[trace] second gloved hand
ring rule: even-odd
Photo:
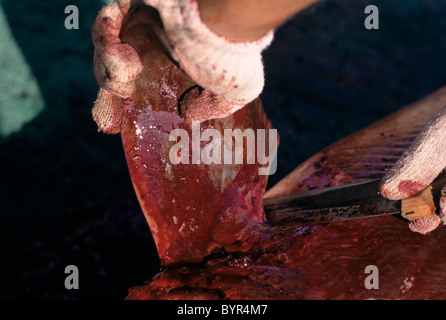
[[[394,200],[407,198],[417,193],[425,188],[432,183],[437,176],[446,168],[446,106],[438,115],[431,120],[409,148],[398,161],[393,168],[391,168],[382,181],[381,192],[383,196]],[[435,215],[427,218],[422,218],[411,222],[410,227],[413,231],[425,234],[435,229],[442,222],[446,225],[446,187],[443,187],[440,199],[440,211],[439,216]]]

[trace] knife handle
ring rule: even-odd
[[[434,182],[424,189],[411,197],[401,200],[401,213],[402,217],[411,221],[417,219],[430,216],[436,214],[437,208],[435,204],[438,200],[442,188],[446,183],[446,174],[442,174],[439,178],[437,178]]]

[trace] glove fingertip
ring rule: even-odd
[[[409,227],[411,231],[419,233],[423,235],[425,235],[430,232],[436,229],[439,225],[441,221],[440,217],[435,214],[428,217],[425,217],[414,220],[410,222]]]
[[[217,95],[206,89],[196,86],[190,89],[186,92],[183,95],[179,100],[179,108],[180,114],[184,117],[187,122],[198,121],[202,122],[207,120],[220,118],[224,118],[232,114],[244,106],[229,101],[220,95]]]
[[[98,95],[93,107],[92,112],[93,119],[96,123],[98,127],[98,130],[108,134],[113,134],[117,133],[121,131],[122,123],[122,113],[120,101],[119,97],[112,93],[102,88],[99,89]]]
[[[429,185],[429,183],[416,181],[412,180],[389,180],[383,179],[380,188],[380,192],[383,197],[394,200],[399,200],[410,197],[416,194],[421,191]]]

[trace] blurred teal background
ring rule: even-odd
[[[152,240],[132,188],[119,136],[98,133],[90,114],[98,87],[93,77],[92,60],[91,25],[104,2],[89,0],[72,1],[58,0],[37,1],[25,0],[0,0],[0,141],[0,299],[31,298],[50,299],[125,298],[128,287],[142,284],[158,270],[158,261]],[[446,0],[395,0],[389,1],[327,0],[300,13],[277,30],[273,45],[264,53],[266,85],[262,96],[266,111],[281,136],[278,159],[278,171],[269,181],[273,184],[314,153],[340,138],[446,85]],[[80,272],[80,289],[67,291],[64,287],[64,267],[70,264],[78,265]],[[364,29],[364,8],[370,4],[377,5],[380,15],[380,30]],[[64,8],[69,5],[77,5],[80,13],[80,29],[66,30]]]

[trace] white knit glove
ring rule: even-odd
[[[123,19],[128,12],[130,0],[126,0],[129,2],[121,7],[117,2],[113,2],[104,7],[99,13],[94,23],[92,35],[95,49],[94,56],[94,71],[96,79],[100,87],[112,92],[120,97],[127,98],[133,95],[135,87],[135,80],[143,69],[142,63],[136,51],[129,45],[121,42],[119,36]]]
[[[431,120],[425,128],[418,136],[409,149],[402,156],[395,165],[395,166],[388,171],[381,184],[381,194],[385,197],[396,200],[409,197],[417,193],[425,188],[432,183],[435,178],[446,168],[446,106],[438,115]],[[418,219],[411,222],[410,227],[412,230],[424,234],[433,230],[442,222],[446,225],[446,187],[443,187],[440,200],[440,216],[434,215],[430,217]]]
[[[264,81],[264,76],[261,52],[270,44],[273,38],[273,30],[257,41],[249,42],[236,42],[225,38],[213,32],[201,21],[196,0],[144,0],[144,3],[157,9],[160,15],[169,42],[173,50],[173,55],[178,61],[182,69],[200,86],[206,90],[195,90],[185,102],[183,114],[194,120],[206,120],[210,118],[219,118],[228,116],[256,98],[263,91]],[[95,62],[95,71],[97,80],[100,86],[122,97],[128,97],[132,95],[134,88],[134,82],[143,67],[135,51],[129,46],[120,42],[119,35],[122,20],[128,11],[130,0],[117,0],[103,9],[96,20],[94,28]],[[209,106],[213,103],[216,107],[210,110]],[[204,92],[202,96],[198,93]]]

